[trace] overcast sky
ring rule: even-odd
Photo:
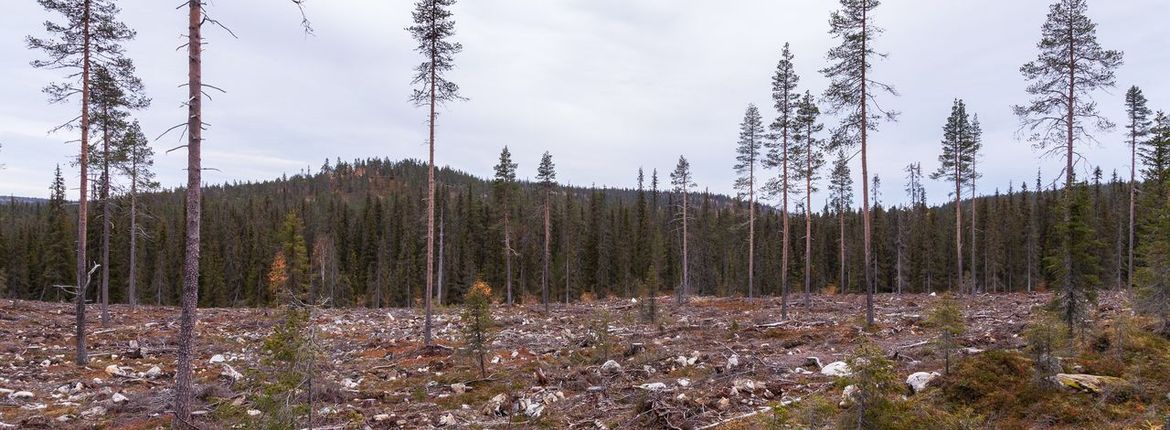
[[[633,187],[637,168],[658,169],[664,181],[681,153],[690,159],[700,188],[731,193],[737,127],[749,102],[773,118],[769,85],[784,42],[791,42],[801,87],[820,94],[827,82],[818,72],[833,41],[827,34],[829,13],[838,6],[836,1],[560,0],[465,0],[454,6],[458,41],[465,46],[450,77],[470,100],[445,106],[438,121],[437,162],[487,177],[503,145],[509,145],[524,177],[533,177],[541,152],[551,150],[562,184]],[[320,168],[326,158],[425,158],[425,111],[408,102],[412,69],[420,61],[408,32],[412,0],[310,0],[306,8],[317,34],[307,38],[300,29],[300,13],[286,0],[212,1],[211,13],[240,36],[238,40],[213,27],[205,31],[209,44],[204,55],[204,81],[229,91],[205,103],[204,166],[220,169],[203,174],[208,183],[266,179]],[[979,114],[985,132],[981,187],[985,192],[1035,178],[1038,153],[1014,136],[1019,124],[1009,106],[1028,101],[1018,66],[1034,58],[1049,0],[885,0],[874,18],[886,31],[876,45],[890,56],[873,67],[877,78],[895,86],[902,95],[882,99],[884,105],[902,112],[899,122],[886,124],[871,138],[870,173],[882,176],[882,199],[887,202],[904,202],[902,167],[919,160],[927,171],[936,169],[941,127],[955,97],[965,98],[969,111]],[[50,106],[40,88],[61,76],[57,72],[34,69],[27,63],[41,54],[25,49],[25,35],[44,35],[42,22],[51,17],[32,0],[5,0],[0,20],[0,145],[0,195],[47,196],[54,166],[62,163],[74,188],[77,174],[67,163],[77,150],[70,133],[48,134],[48,129],[76,115],[76,103]],[[1103,48],[1125,50],[1125,63],[1118,73],[1118,88],[1095,95],[1103,113],[1121,123],[1125,87],[1140,85],[1154,108],[1169,108],[1170,29],[1163,24],[1170,7],[1164,0],[1096,1],[1089,6]],[[178,51],[187,17],[174,0],[121,0],[122,20],[139,33],[127,47],[155,104],[137,115],[150,138],[185,119],[185,53]],[[174,133],[155,142],[159,180],[168,188],[185,183],[185,151],[163,152],[182,143]],[[1084,150],[1093,165],[1128,172],[1128,157],[1120,128],[1097,136],[1101,144]],[[947,185],[928,180],[927,197],[934,203],[947,198]],[[1045,182],[1053,181],[1059,160],[1044,160]]]

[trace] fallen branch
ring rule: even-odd
[[[736,416],[722,420],[703,426],[695,428],[695,430],[703,430],[715,428],[724,424],[734,421],[754,416],[771,409],[767,407],[761,407],[755,411]]]

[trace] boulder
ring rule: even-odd
[[[917,372],[908,376],[906,383],[910,388],[912,393],[918,393],[924,390],[931,381],[941,375],[936,372]]]
[[[225,363],[221,372],[220,375],[229,379],[233,381],[237,381],[243,378],[243,375],[238,372],[231,366]]]
[[[814,356],[810,356],[805,359],[801,366],[806,367],[817,369],[821,369],[823,366],[819,358]]]
[[[661,382],[654,382],[652,383],[646,383],[639,386],[639,388],[649,391],[658,392],[667,390],[666,384]]]
[[[610,373],[611,374],[620,372],[622,368],[620,364],[613,360],[608,360],[601,366],[601,370],[606,373]]]
[[[153,366],[143,374],[144,378],[153,379],[160,377],[162,374],[162,370],[157,366]]]
[[[451,390],[455,394],[461,394],[465,393],[470,390],[470,387],[465,384],[461,383],[455,383],[450,385]]]
[[[839,406],[844,408],[849,406],[855,401],[854,397],[857,393],[858,389],[856,385],[848,385],[843,389],[842,396]]]
[[[225,357],[221,354],[215,354],[209,359],[209,363],[211,364],[215,364],[224,363],[225,361]]]
[[[111,396],[111,401],[116,404],[124,403],[130,400],[129,399],[129,398],[120,393],[114,393],[112,397]]]
[[[262,412],[258,410],[254,409],[248,409],[246,412],[247,415],[251,417],[256,417],[262,414]],[[377,420],[377,415],[375,418],[376,422]]]
[[[34,398],[36,396],[32,392],[28,391],[17,391],[8,395],[9,398],[15,400],[26,400]]]
[[[458,425],[458,421],[456,419],[452,414],[448,413],[440,418],[439,422],[439,426],[453,426]]]
[[[842,377],[850,376],[853,373],[848,364],[842,361],[837,361],[828,364],[821,368],[821,373],[827,376]]]
[[[1109,376],[1104,376],[1085,374],[1070,374],[1058,373],[1053,378],[1054,382],[1062,386],[1075,391],[1098,394],[1108,387],[1121,385],[1126,383],[1125,379]]]

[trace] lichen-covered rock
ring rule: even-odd
[[[821,368],[821,373],[827,376],[842,377],[851,376],[852,371],[848,364],[842,361],[837,361],[828,364]]]
[[[1126,383],[1125,379],[1109,376],[1105,376],[1085,374],[1070,374],[1060,373],[1053,376],[1053,381],[1062,386],[1075,391],[1098,394],[1108,387],[1121,385]]]
[[[910,388],[913,393],[918,393],[924,390],[931,381],[941,375],[936,372],[916,372],[907,377],[906,383]]]

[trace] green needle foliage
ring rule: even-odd
[[[934,342],[936,347],[944,357],[944,373],[950,374],[950,357],[958,345],[956,338],[964,333],[965,329],[964,319],[958,303],[950,293],[944,295],[935,305],[928,319],[929,323],[938,331],[938,335]]]
[[[470,290],[464,296],[464,307],[462,317],[464,323],[463,334],[467,350],[477,361],[481,376],[486,378],[486,355],[490,353],[491,331],[494,324],[490,310],[491,298],[491,290],[487,283],[481,280],[477,280]]]

